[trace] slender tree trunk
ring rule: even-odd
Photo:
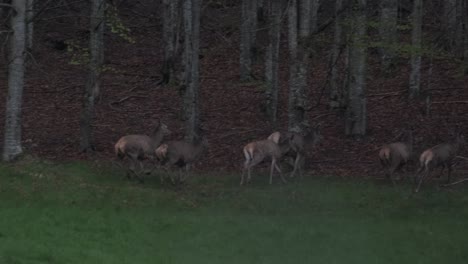
[[[27,30],[27,48],[28,50],[32,50],[33,46],[34,26],[34,24],[32,20],[34,16],[34,0],[27,0],[26,12]]]
[[[330,60],[330,65],[331,69],[330,76],[330,88],[329,99],[331,108],[338,108],[342,106],[344,100],[343,96],[342,87],[340,84],[338,62],[341,52],[343,44],[343,29],[342,31],[343,23],[343,15],[337,13],[342,9],[343,5],[343,0],[335,0],[335,16],[336,18],[334,24],[334,36],[331,53]]]
[[[395,52],[394,52],[397,41],[397,27],[398,5],[398,0],[381,0],[381,12],[380,17],[379,32],[382,44],[380,51],[381,59],[384,72],[388,72],[392,66],[394,62]]]
[[[309,70],[309,61],[311,46],[311,15],[312,2],[316,0],[292,0],[290,5],[289,14],[289,34],[290,56],[290,78],[289,101],[289,130],[300,130],[305,121],[305,113],[308,104],[306,96],[306,89],[308,86],[307,78]]]
[[[6,105],[4,138],[3,161],[11,161],[18,157],[23,151],[21,141],[21,120],[22,98],[24,84],[26,44],[26,0],[12,0],[12,6],[16,12],[13,12],[11,18],[11,24],[13,32],[10,41],[10,55],[8,69],[8,93]]]
[[[184,105],[186,121],[186,139],[192,142],[197,138],[199,126],[199,48],[201,5],[202,0],[184,0],[184,15],[185,37],[185,84]]]
[[[443,0],[443,10],[442,25],[442,29],[445,33],[445,46],[448,50],[452,51],[456,45],[456,41],[457,19],[457,0]]]
[[[366,95],[365,93],[366,87],[367,49],[366,44],[367,24],[366,19],[366,0],[353,0],[354,4],[354,9],[353,14],[354,22],[353,26],[354,30],[351,37],[351,42],[349,48],[349,66],[348,101],[346,112],[345,127],[345,131],[346,135],[362,136],[366,135],[367,120]]]
[[[318,20],[318,12],[320,5],[320,0],[311,0],[310,17],[310,30],[311,32],[315,32],[317,30]]]
[[[464,40],[466,33],[466,28],[464,25],[464,13],[467,11],[463,9],[467,0],[457,0],[456,3],[456,17],[455,40],[455,49],[454,47],[455,55],[459,58],[463,58],[464,56],[464,51],[465,49],[464,44]]]
[[[282,0],[272,0],[271,9],[269,19],[269,43],[267,48],[266,57],[265,73],[267,85],[266,94],[266,108],[267,114],[269,118],[272,123],[276,124],[277,116],[278,100],[279,80],[278,76],[279,70],[279,54],[280,38],[281,22]]]
[[[241,33],[240,56],[240,77],[241,81],[247,81],[251,80],[253,75],[252,70],[252,64],[254,60],[255,54],[255,41],[257,22],[257,0],[242,0],[242,16]]]
[[[468,1],[464,1],[462,11],[463,9],[463,31],[464,29],[463,36],[463,52],[464,70],[464,74],[467,75],[468,75]]]
[[[162,14],[163,18],[163,33],[164,51],[164,55],[163,66],[161,71],[162,75],[162,79],[161,84],[165,85],[169,83],[174,74],[174,66],[177,54],[178,54],[178,35],[180,11],[180,0],[163,0],[163,10]]]
[[[98,97],[100,92],[101,74],[104,56],[103,43],[105,19],[104,15],[105,13],[105,0],[93,0],[91,6],[90,33],[90,59],[88,67],[88,75],[86,84],[82,110],[80,120],[80,131],[81,135],[80,142],[80,149],[84,152],[89,152],[94,150],[94,146],[92,134],[92,124],[94,113],[94,108],[95,102]]]
[[[298,83],[297,72],[298,74],[298,61],[297,57],[298,49],[298,11],[297,13],[298,5],[298,0],[290,0],[289,4],[288,15],[288,34],[289,56],[289,86],[288,109],[288,120],[289,118],[288,126],[290,130],[295,127],[298,122],[298,119],[300,119],[300,113],[297,113],[296,104],[296,96],[299,84]]]
[[[412,17],[412,43],[411,64],[411,68],[409,88],[409,98],[415,98],[419,96],[420,92],[421,65],[421,58],[422,28],[423,4],[422,0],[414,0],[413,12]]]

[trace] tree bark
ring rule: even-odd
[[[409,87],[409,97],[414,98],[418,97],[420,93],[421,64],[421,58],[422,28],[423,4],[422,0],[414,0],[413,12],[412,17],[412,36],[411,69]]]
[[[253,75],[252,70],[252,64],[255,59],[255,42],[257,22],[257,0],[242,0],[242,14],[241,33],[240,56],[240,77],[241,81],[247,81],[251,80]]]
[[[105,10],[105,0],[93,0],[91,6],[90,33],[90,59],[88,67],[88,75],[85,90],[82,110],[80,118],[80,150],[84,152],[89,152],[94,150],[94,144],[92,134],[92,123],[94,115],[94,108],[95,102],[99,95],[100,91],[102,66],[104,58],[104,34],[105,16],[104,18]]]
[[[398,7],[398,0],[382,0],[380,5],[381,10],[379,28],[379,32],[382,44],[380,51],[382,66],[384,72],[388,72],[391,69],[394,62],[395,52],[397,40],[397,29]]]
[[[462,14],[463,22],[463,44],[463,54],[464,74],[468,76],[468,1],[464,1],[462,10],[463,10]]]
[[[445,33],[445,49],[452,51],[456,45],[456,41],[457,19],[457,2],[460,0],[443,0],[443,8],[442,25],[442,29]]]
[[[161,71],[162,75],[162,79],[161,84],[165,85],[169,83],[174,74],[175,68],[174,66],[178,52],[179,47],[178,43],[179,37],[179,20],[181,7],[180,4],[180,0],[163,0],[163,10],[162,14],[163,18],[163,32],[164,52],[164,56],[163,65]]]
[[[185,37],[185,81],[184,104],[184,109],[186,121],[186,139],[192,143],[198,137],[199,127],[199,52],[201,4],[202,0],[184,0],[184,15]]]
[[[288,17],[288,34],[289,56],[289,86],[288,109],[288,117],[289,121],[288,124],[289,130],[293,129],[296,125],[300,116],[296,108],[296,96],[299,88],[297,75],[298,71],[297,51],[298,47],[298,14],[297,10],[298,6],[298,0],[292,0],[289,2]]]
[[[289,101],[289,130],[301,130],[305,121],[305,114],[308,104],[306,96],[306,91],[308,84],[307,78],[309,71],[309,64],[311,47],[312,43],[311,38],[311,10],[313,6],[313,0],[292,0],[289,9],[288,28],[290,51],[290,78]]]
[[[343,44],[343,31],[342,27],[343,23],[343,15],[337,13],[342,9],[343,5],[343,0],[335,0],[335,13],[334,32],[334,36],[330,58],[330,85],[329,100],[331,108],[337,108],[341,107],[344,103],[344,97],[342,87],[340,84],[339,71],[338,62],[341,52]]]
[[[315,32],[317,30],[318,20],[318,12],[321,2],[320,4],[320,0],[311,0],[310,18],[310,30],[311,32]]]
[[[34,26],[34,24],[32,20],[34,16],[34,0],[27,0],[26,13],[27,30],[26,28],[27,36],[27,48],[28,50],[32,50],[33,46]]]
[[[24,85],[26,44],[26,0],[13,0],[12,5],[16,12],[13,12],[11,18],[11,24],[13,32],[10,41],[10,55],[8,69],[8,93],[6,105],[4,138],[3,161],[11,161],[18,157],[23,151],[21,141],[21,120],[22,98]]]
[[[366,96],[365,92],[366,86],[367,51],[366,42],[367,27],[366,16],[366,0],[353,0],[354,4],[353,13],[353,18],[354,22],[353,26],[354,30],[351,37],[351,42],[349,48],[349,72],[348,95],[348,102],[346,111],[345,126],[345,131],[346,135],[361,136],[366,136],[367,119]]]
[[[265,64],[265,72],[267,89],[266,90],[266,109],[267,115],[272,123],[276,125],[277,117],[278,100],[279,80],[278,76],[279,70],[279,54],[280,38],[281,22],[282,0],[272,0],[269,21],[269,43],[267,47]]]

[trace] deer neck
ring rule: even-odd
[[[152,136],[153,143],[155,146],[159,146],[162,141],[163,137],[163,134],[161,130],[157,130]]]

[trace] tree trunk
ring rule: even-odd
[[[81,135],[80,142],[80,150],[84,152],[89,152],[95,149],[94,148],[92,134],[92,124],[94,113],[94,106],[95,102],[98,97],[100,92],[101,74],[104,56],[104,31],[105,19],[104,15],[105,11],[105,0],[93,0],[91,7],[90,32],[90,59],[88,67],[88,75],[85,89],[83,105],[80,120],[80,131]]]
[[[163,0],[163,10],[162,14],[163,18],[163,32],[164,52],[164,56],[163,65],[161,70],[162,76],[161,84],[165,85],[169,83],[174,74],[175,69],[174,68],[175,62],[178,52],[178,38],[179,34],[178,29],[180,13],[181,6],[179,0]]]
[[[201,0],[184,0],[184,15],[185,37],[185,81],[184,104],[184,109],[186,121],[186,139],[192,143],[198,136],[199,122],[199,58],[200,24]]]
[[[305,91],[308,86],[307,79],[309,69],[308,65],[309,61],[311,46],[311,15],[312,2],[316,0],[292,0],[289,9],[289,27],[288,31],[289,36],[290,58],[290,78],[289,101],[289,130],[300,130],[305,121],[305,112],[308,104]]]
[[[456,18],[455,39],[455,43],[454,52],[456,57],[459,58],[463,58],[464,56],[464,51],[465,49],[464,44],[464,40],[466,33],[466,27],[464,27],[464,14],[466,11],[464,8],[465,4],[467,0],[457,0],[456,3]]]
[[[252,70],[252,64],[254,60],[255,54],[255,41],[257,22],[257,0],[242,0],[242,14],[241,33],[240,56],[240,77],[241,81],[247,81],[251,80],[253,75]]]
[[[463,54],[464,74],[468,76],[468,2],[464,0],[462,10],[463,10],[462,14],[463,22],[463,28],[464,32],[463,33]]]
[[[34,16],[34,0],[27,0],[26,13],[27,30],[26,28],[27,36],[27,48],[28,50],[32,50],[33,46],[34,26],[34,24],[32,20]]]
[[[382,44],[380,51],[382,66],[384,72],[388,72],[391,69],[394,62],[395,52],[397,40],[397,27],[398,5],[398,0],[381,0],[381,12],[380,17],[379,32]]]
[[[442,29],[445,33],[445,49],[452,51],[456,45],[456,41],[457,19],[457,0],[443,0],[443,10],[442,25]]]
[[[296,96],[298,88],[298,80],[297,76],[298,68],[297,54],[298,44],[298,14],[297,9],[299,0],[290,0],[289,4],[288,15],[288,34],[289,56],[289,86],[288,109],[288,120],[289,118],[288,126],[290,130],[295,127],[297,123],[300,118],[300,113],[297,112],[296,106]]]
[[[367,53],[366,40],[367,29],[366,14],[366,0],[353,0],[354,4],[353,13],[353,18],[354,22],[353,26],[354,30],[351,37],[351,42],[349,48],[349,72],[348,95],[348,102],[346,111],[345,128],[346,135],[361,136],[366,136],[367,119],[366,98],[365,92],[366,84]]]
[[[320,0],[311,0],[310,18],[310,30],[311,32],[315,32],[317,30],[318,20],[318,12],[320,5]]]
[[[418,97],[420,93],[420,87],[421,65],[421,54],[422,32],[422,24],[423,8],[423,4],[422,0],[414,0],[413,12],[412,17],[412,37],[411,68],[409,88],[409,97],[414,98]]]
[[[329,99],[331,108],[338,108],[342,106],[344,102],[344,99],[342,87],[340,84],[339,73],[338,61],[341,54],[343,43],[343,31],[342,27],[343,23],[343,15],[337,13],[342,9],[343,5],[343,0],[335,0],[335,13],[334,32],[334,36],[331,53],[330,60],[330,88]]]
[[[11,161],[18,157],[23,151],[21,141],[21,120],[22,98],[24,84],[25,64],[25,56],[26,52],[25,48],[26,42],[26,0],[13,0],[12,5],[16,12],[12,12],[11,21],[11,25],[13,32],[10,41],[10,55],[8,69],[8,93],[6,105],[4,138],[3,161]]]
[[[269,118],[272,123],[276,125],[277,116],[278,100],[279,80],[278,76],[279,66],[279,54],[280,38],[281,22],[282,0],[272,0],[271,9],[269,19],[269,42],[266,53],[265,69],[266,83],[267,87],[266,92],[266,111]]]

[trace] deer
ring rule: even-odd
[[[323,138],[320,131],[321,124],[318,124],[309,131],[304,135],[300,133],[296,132],[284,132],[286,133],[276,132],[272,133],[268,138],[269,139],[278,142],[283,139],[288,141],[289,147],[287,152],[282,154],[293,155],[294,161],[293,166],[293,170],[289,177],[291,178],[295,176],[296,171],[299,171],[300,178],[303,178],[302,165],[304,162],[306,151],[308,147],[312,148],[316,146]]]
[[[411,130],[406,130],[404,136],[404,141],[396,142],[384,145],[380,150],[378,156],[386,177],[390,179],[395,187],[396,183],[393,174],[396,170],[401,168],[406,165],[411,158],[413,150],[413,136]]]
[[[279,172],[279,175],[283,183],[286,183],[286,181],[282,175],[281,169],[278,167],[277,163],[284,153],[286,153],[289,149],[289,144],[285,138],[281,138],[279,134],[272,139],[269,139],[251,142],[243,147],[243,152],[245,160],[242,172],[240,184],[241,186],[244,185],[244,177],[247,170],[247,178],[246,182],[249,183],[251,180],[251,169],[256,165],[269,158],[271,159],[271,163],[269,184],[271,185],[272,183],[273,174],[275,169]]]
[[[143,160],[154,160],[154,152],[163,140],[163,138],[171,133],[167,126],[158,119],[156,122],[155,127],[151,135],[151,136],[140,134],[127,135],[120,138],[117,142],[114,147],[116,155],[122,161],[126,156],[129,161],[129,167],[127,171],[127,178],[131,180],[131,173],[137,178],[140,183],[144,183],[139,174],[143,168]],[[140,172],[137,173],[135,168],[138,162]]]
[[[455,159],[459,151],[464,147],[465,141],[464,135],[460,132],[458,132],[455,139],[450,142],[439,144],[422,152],[419,159],[418,180],[416,188],[413,190],[416,194],[419,190],[424,178],[428,178],[431,171],[437,167],[441,167],[440,173],[438,177],[441,177],[445,168],[449,169],[448,170],[447,184],[450,183],[450,179],[452,170],[454,165],[456,164]]]
[[[190,143],[182,140],[174,141],[169,141],[165,143],[160,145],[155,151],[156,158],[164,165],[166,165],[166,168],[170,166],[176,166],[180,168],[178,178],[179,183],[185,182],[189,175],[188,175],[192,165],[195,162],[200,158],[205,150],[208,146],[208,141],[205,137],[196,139],[194,143]],[[184,166],[186,174],[185,177],[181,177],[181,171]],[[164,181],[161,175],[161,184]],[[175,183],[174,179],[171,177],[172,182]]]

